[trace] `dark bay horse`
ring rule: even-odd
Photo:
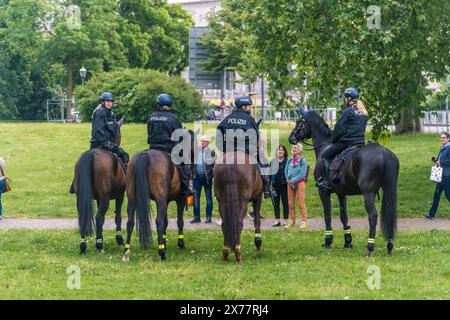
[[[243,221],[247,211],[248,202],[253,202],[255,217],[254,221],[255,233],[255,245],[257,250],[260,250],[262,243],[260,225],[260,211],[262,202],[263,184],[260,174],[254,161],[250,161],[251,157],[242,151],[225,153],[217,159],[214,169],[214,183],[215,195],[218,201],[219,210],[222,221],[221,225],[224,237],[223,259],[227,260],[230,249],[234,251],[236,263],[240,263],[242,259],[241,254],[241,243],[240,239],[243,226]]]
[[[341,177],[336,181],[330,181],[332,191],[319,188],[319,193],[323,206],[326,229],[324,247],[330,248],[333,241],[333,236],[331,224],[331,193],[335,192],[339,198],[340,208],[340,217],[344,230],[345,248],[352,247],[351,229],[347,222],[346,195],[363,195],[365,208],[368,214],[370,229],[366,256],[370,257],[374,250],[378,214],[375,204],[375,197],[381,187],[383,191],[381,214],[381,231],[387,243],[387,253],[391,254],[394,246],[393,241],[396,235],[397,223],[397,186],[399,170],[399,160],[393,152],[375,143],[370,143],[355,150],[347,160],[342,169]],[[331,143],[332,131],[316,111],[306,111],[302,109],[302,116],[298,121],[289,138],[289,142],[292,144],[312,138],[316,159],[314,175],[317,181],[322,175],[321,152]]]
[[[123,259],[124,262],[128,262],[130,257],[130,245],[132,233],[134,229],[136,213],[137,211],[137,224],[139,236],[139,240],[142,247],[149,249],[152,239],[150,220],[151,220],[150,212],[149,199],[156,201],[157,210],[156,225],[158,237],[158,250],[161,260],[166,260],[167,240],[166,232],[168,225],[168,206],[170,202],[175,201],[177,206],[178,242],[178,246],[181,250],[185,247],[184,236],[184,227],[183,212],[186,206],[185,202],[185,198],[181,191],[181,180],[177,169],[170,156],[162,151],[152,149],[141,152],[132,157],[128,165],[127,184],[128,212],[127,237]],[[190,159],[193,167],[195,137],[193,132],[186,130],[183,139],[188,137],[191,152]]]
[[[126,172],[123,166],[115,155],[111,152],[96,148],[88,151],[82,154],[75,165],[74,176],[74,187],[77,199],[80,239],[80,253],[86,253],[86,237],[92,234],[94,225],[93,208],[93,200],[97,200],[97,206],[98,210],[95,217],[96,235],[96,248],[99,252],[103,250],[103,227],[106,213],[109,207],[110,200],[115,199],[116,203],[115,217],[116,229],[116,241],[118,245],[123,245],[121,209],[123,204],[126,187]],[[120,145],[120,125],[117,123],[117,131],[115,144]]]

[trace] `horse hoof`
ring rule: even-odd
[[[322,247],[326,249],[331,249],[331,245],[329,244],[323,244]]]
[[[350,243],[345,243],[344,246],[345,249],[348,249],[353,248],[352,244]]]
[[[97,253],[103,254],[106,252],[102,249],[97,249]]]
[[[130,261],[130,251],[128,248],[127,251],[126,249],[123,255],[122,260],[122,261],[126,263]]]
[[[86,252],[87,248],[86,243],[82,243],[81,245],[80,243],[80,254],[86,254]]]
[[[373,253],[373,251],[372,251],[368,249],[367,248],[365,255],[366,258],[371,258]]]
[[[238,266],[242,264],[242,259],[236,259],[235,263],[237,264],[235,265],[239,265]]]
[[[258,251],[259,251],[262,245],[262,239],[260,238],[255,238],[255,245]]]
[[[392,250],[393,252],[394,245],[392,241],[390,241],[387,243],[387,247],[388,255],[392,255]]]
[[[124,240],[122,236],[116,236],[116,242],[118,246],[123,246],[124,244]]]
[[[167,259],[165,254],[161,254],[163,255],[160,255],[160,259],[161,261],[165,261]]]
[[[185,249],[185,244],[184,240],[180,239],[178,241],[178,245],[179,249]]]

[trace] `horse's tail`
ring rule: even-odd
[[[91,151],[88,151],[81,155],[80,159],[77,166],[77,205],[80,235],[83,238],[92,234],[94,224],[93,209],[93,165],[95,153]]]
[[[383,194],[381,210],[381,228],[384,239],[389,241],[394,239],[397,229],[397,185],[399,170],[399,162],[397,157],[393,154],[389,152],[389,156],[385,156],[384,173],[381,187],[383,188]]]
[[[144,152],[138,155],[134,164],[135,195],[137,218],[137,225],[139,233],[139,240],[142,247],[146,248],[150,247],[152,237],[151,233],[150,218],[149,193],[148,172],[148,168],[150,164],[150,156]]]
[[[228,193],[227,196],[225,208],[225,213],[223,222],[225,231],[226,231],[224,235],[225,239],[225,244],[233,248],[238,244],[239,233],[240,225],[240,215],[242,210],[239,197],[238,184],[235,182],[230,182],[227,188]]]

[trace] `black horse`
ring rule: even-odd
[[[340,218],[344,228],[345,248],[352,248],[351,228],[348,224],[348,219],[346,209],[346,196],[363,194],[364,204],[369,216],[370,229],[366,256],[370,257],[374,251],[377,222],[377,210],[375,204],[375,197],[381,187],[383,191],[381,211],[381,229],[384,237],[388,242],[386,247],[390,255],[394,246],[393,241],[395,237],[397,226],[397,185],[399,170],[399,161],[396,155],[389,150],[375,143],[370,143],[362,147],[356,148],[343,165],[340,179],[330,182],[332,190],[319,189],[319,194],[323,205],[326,228],[324,248],[330,248],[333,241],[333,236],[331,222],[331,193],[335,192],[339,198],[340,208]],[[331,143],[332,131],[318,113],[301,109],[302,116],[297,122],[288,140],[292,144],[312,138],[314,150],[316,155],[316,163],[314,175],[317,181],[322,175],[321,153]]]

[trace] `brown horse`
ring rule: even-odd
[[[156,201],[157,212],[156,223],[158,237],[158,247],[161,260],[166,260],[167,240],[166,232],[168,224],[168,217],[167,212],[169,203],[175,201],[177,205],[178,245],[179,249],[184,249],[185,245],[183,228],[184,228],[183,212],[186,206],[185,198],[180,187],[181,182],[178,170],[168,154],[158,150],[150,150],[141,152],[132,157],[128,165],[127,184],[128,211],[127,236],[123,258],[123,262],[128,262],[130,258],[130,245],[132,233],[134,229],[136,212],[137,212],[137,224],[139,232],[139,239],[140,243],[143,248],[149,248],[152,240],[149,199]],[[191,153],[190,157],[192,167],[194,162],[194,146],[195,140],[194,133],[186,130],[186,137],[189,136],[190,141]]]
[[[260,227],[260,211],[262,202],[263,184],[260,174],[254,161],[250,161],[251,156],[241,151],[225,153],[217,159],[214,169],[214,181],[215,195],[218,201],[219,209],[222,221],[222,229],[224,237],[223,257],[225,261],[228,257],[230,248],[235,252],[236,263],[240,263],[242,259],[241,254],[241,243],[240,238],[243,227],[243,221],[247,211],[248,202],[253,202],[255,217],[254,221],[255,233],[255,244],[258,251],[260,250],[262,243]]]
[[[115,220],[116,226],[116,241],[118,245],[123,245],[121,209],[124,199],[124,195],[126,188],[126,173],[124,168],[115,155],[111,152],[96,148],[88,151],[82,154],[75,165],[74,176],[74,187],[77,199],[77,203],[80,237],[80,251],[82,254],[86,252],[86,237],[92,234],[94,224],[93,211],[93,200],[97,200],[97,206],[98,210],[95,218],[96,234],[96,249],[103,252],[103,227],[107,210],[112,199],[116,200]],[[120,145],[120,125],[117,125],[116,144]]]

